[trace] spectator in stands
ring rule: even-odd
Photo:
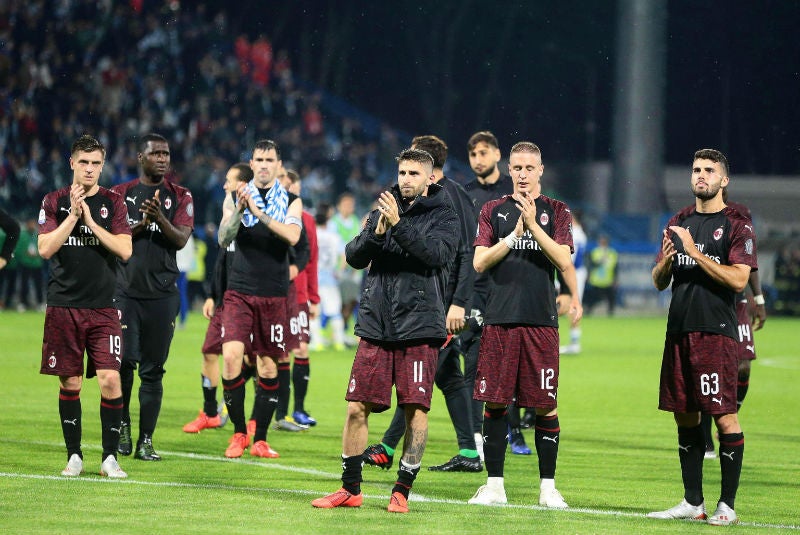
[[[331,113],[325,100],[319,101],[294,83],[289,53],[281,49],[274,59],[272,45],[266,36],[240,35],[228,21],[227,10],[207,2],[181,3],[179,10],[147,8],[148,2],[58,2],[53,10],[45,0],[12,3],[8,17],[14,20],[8,31],[14,46],[3,49],[8,58],[8,84],[0,84],[8,108],[0,117],[0,187],[5,179],[13,207],[21,214],[34,212],[45,190],[59,187],[67,171],[51,169],[66,160],[58,151],[85,130],[93,130],[110,146],[121,147],[108,157],[101,183],[117,185],[137,177],[136,153],[127,148],[131,138],[155,130],[171,139],[174,181],[184,175],[183,168],[195,167],[197,155],[203,155],[205,173],[218,158],[223,164],[214,166],[218,177],[211,187],[196,188],[193,181],[209,177],[186,173],[196,201],[198,224],[220,220],[217,211],[222,199],[222,181],[227,163],[242,158],[242,139],[253,141],[249,131],[271,131],[281,143],[287,161],[309,163],[308,172],[301,171],[311,200],[331,202],[341,192],[346,175],[334,183],[332,170],[340,159],[358,163],[365,181],[385,181],[395,172],[377,154],[388,149],[392,156],[399,151],[398,134],[390,128],[368,134],[357,119],[342,119]],[[68,77],[62,73],[88,70],[86,78]],[[252,127],[245,132],[243,116]],[[338,115],[350,114],[350,110],[338,110]]]
[[[4,210],[0,208],[0,228],[3,238],[0,250],[0,270],[6,267],[13,255],[20,232],[20,224]]]
[[[28,219],[20,233],[16,254],[20,278],[18,310],[23,311],[27,309],[34,310],[41,308],[43,300],[43,268],[44,262],[39,254],[37,244],[38,236],[36,219]]]

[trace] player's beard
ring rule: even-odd
[[[401,201],[404,208],[408,208],[408,206],[417,200],[425,191],[425,187],[417,191],[412,188],[408,188],[411,190],[407,196],[401,189],[400,192]]]
[[[722,186],[718,184],[717,186],[707,185],[706,191],[698,191],[696,187],[692,185],[692,191],[695,196],[702,201],[706,201],[712,199],[717,196]]]
[[[480,178],[484,179],[493,174],[497,166],[495,165],[496,166],[489,167],[485,169],[481,172],[475,174]]]

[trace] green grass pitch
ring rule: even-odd
[[[363,490],[367,499],[359,510],[315,510],[309,501],[339,488],[341,437],[346,405],[343,398],[354,351],[312,353],[308,410],[320,423],[305,433],[270,432],[268,439],[281,458],[226,460],[223,455],[232,427],[189,435],[180,430],[201,408],[200,353],[206,322],[199,314],[191,315],[185,329],[176,332],[164,384],[164,402],[154,444],[164,460],[154,464],[121,457],[119,461],[130,477],[125,481],[111,481],[100,477],[99,396],[96,381],[85,381],[83,392],[85,474],[76,480],[59,477],[66,460],[57,409],[57,378],[39,375],[43,314],[6,312],[0,315],[0,363],[3,379],[0,412],[0,533],[193,533],[381,533],[702,533],[725,529],[738,533],[800,532],[800,356],[797,319],[769,318],[764,329],[755,334],[759,358],[754,362],[750,390],[741,415],[746,441],[744,465],[736,508],[742,524],[733,528],[714,528],[703,523],[647,520],[646,512],[672,506],[682,498],[675,429],[670,415],[657,410],[658,380],[666,314],[647,318],[587,317],[583,323],[583,353],[562,358],[559,399],[562,432],[556,484],[571,508],[563,512],[539,509],[537,456],[507,456],[505,476],[509,506],[500,507],[467,506],[466,501],[485,480],[486,474],[431,473],[424,468],[447,460],[458,451],[440,392],[435,393],[430,414],[429,441],[407,516],[385,512],[395,474],[365,466]],[[717,460],[705,462],[707,503],[712,511],[719,494],[719,466]],[[391,416],[386,413],[370,416],[370,442],[378,441]],[[532,431],[525,431],[529,443],[533,443]]]

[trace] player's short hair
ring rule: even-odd
[[[411,145],[412,147],[426,151],[433,157],[433,167],[436,169],[442,169],[446,161],[448,153],[448,147],[442,139],[434,135],[421,135],[413,138]]]
[[[467,145],[468,152],[471,152],[479,143],[483,142],[492,147],[499,149],[499,145],[498,141],[496,137],[492,132],[488,131],[480,131],[473,134],[469,139]]]
[[[424,150],[413,148],[408,148],[401,151],[395,159],[399,163],[405,161],[412,161],[424,164],[430,165],[432,169],[434,164],[434,160],[430,153]]]
[[[329,219],[329,214],[332,208],[330,204],[323,202],[316,204],[315,221],[316,225],[321,226],[326,225]]]
[[[279,147],[276,142],[270,139],[263,139],[256,142],[254,146],[253,152],[260,150],[265,152],[271,149],[275,150],[278,160],[282,159],[281,158],[281,152]]]
[[[92,136],[85,133],[74,141],[71,147],[71,154],[75,154],[78,152],[89,152],[100,151],[105,159],[106,151],[105,146],[98,140]]]
[[[250,182],[254,177],[254,173],[252,169],[248,163],[240,162],[235,164],[230,168],[237,171],[237,180],[241,182]]]
[[[168,143],[167,139],[163,136],[155,133],[148,133],[143,136],[138,140],[137,147],[138,152],[144,153],[147,148],[147,144],[152,141]]]
[[[520,153],[530,153],[538,155],[541,157],[541,151],[539,147],[534,143],[527,141],[522,141],[513,145],[511,149],[509,154]]]
[[[286,169],[286,173],[291,183],[291,184],[295,184],[300,181],[300,177],[298,172],[292,169]]]
[[[721,151],[714,149],[701,149],[695,152],[693,161],[699,159],[706,159],[722,165],[724,176],[728,176],[729,172],[729,167],[727,158]]]

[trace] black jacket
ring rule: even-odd
[[[462,186],[449,178],[444,177],[437,183],[442,186],[448,195],[459,218],[460,237],[461,237],[445,294],[445,305],[448,309],[451,304],[465,308],[468,316],[471,308],[474,284],[476,273],[473,266],[474,248],[473,243],[477,230],[478,212],[475,208],[472,199]]]
[[[375,230],[379,216],[377,210],[371,212],[364,228],[346,247],[346,257],[348,264],[357,269],[369,268],[361,298],[355,334],[374,342],[396,342],[427,341],[439,343],[446,339],[444,296],[449,270],[457,251],[459,240],[459,220],[441,186],[433,184],[428,187],[428,195],[417,199],[404,213],[401,208],[400,221],[382,236],[376,236]],[[392,191],[401,206],[398,187],[394,186]]]

